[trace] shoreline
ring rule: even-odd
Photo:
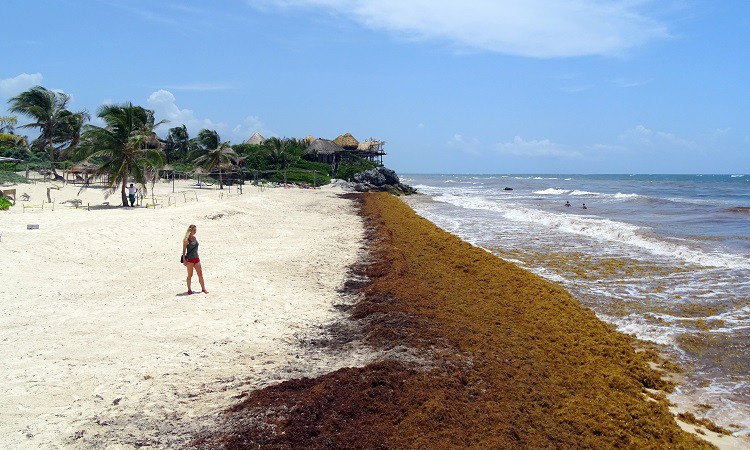
[[[678,424],[691,434],[680,432],[660,393],[646,387],[670,387],[661,368],[650,368],[654,355],[638,354],[631,338],[616,332],[562,289],[457,238],[415,214],[402,200],[383,194],[343,194],[336,190],[259,190],[246,185],[244,195],[210,189],[197,190],[200,200],[161,208],[125,208],[102,205],[100,190],[92,189],[80,195],[99,208],[0,213],[0,254],[10,269],[6,272],[4,361],[10,369],[0,381],[4,389],[3,445],[137,448],[141,446],[219,448],[235,439],[292,449],[302,441],[313,447],[372,447],[511,448],[520,446],[568,448],[680,441],[694,449],[709,444],[694,440],[696,425]],[[193,304],[181,295],[185,283],[172,241],[179,241],[188,221],[198,222],[206,253],[206,280],[210,295]],[[748,441],[732,436],[719,436],[702,428],[705,438],[724,450],[746,448]],[[168,195],[172,184],[158,183],[156,192]],[[22,229],[29,220],[40,224],[40,231]],[[177,189],[189,196],[190,183],[180,182]],[[64,201],[72,190],[51,191]],[[33,196],[45,195],[42,182]]]
[[[387,355],[364,367],[343,369],[315,378],[298,379],[249,393],[243,401],[223,413],[227,427],[196,437],[195,448],[249,448],[260,443],[277,448],[292,448],[303,441],[309,448],[358,446],[364,448],[519,448],[642,447],[714,448],[705,438],[724,448],[743,448],[744,442],[732,436],[719,437],[702,429],[703,436],[694,435],[695,425],[679,427],[662,392],[672,387],[663,370],[649,366],[659,357],[653,352],[636,352],[633,338],[616,331],[557,286],[458,239],[418,216],[399,199],[376,194],[356,195],[369,231],[371,261],[355,268],[355,274],[369,279],[355,287],[361,297],[350,316],[361,327],[364,342]]]

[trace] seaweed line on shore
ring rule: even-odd
[[[380,448],[715,448],[705,441],[679,428],[661,391],[674,389],[661,371],[648,365],[657,357],[653,351],[636,352],[632,338],[614,330],[559,287],[467,243],[418,216],[400,200],[387,194],[350,194],[367,225],[368,259],[355,266],[344,290],[359,301],[341,307],[349,311],[352,322],[337,324],[327,334],[333,338],[308,343],[333,350],[359,341],[382,353],[379,359],[363,367],[346,368],[314,378],[295,379],[247,393],[238,404],[222,413],[217,429],[200,433],[191,444],[199,449]]]

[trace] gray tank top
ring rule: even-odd
[[[188,244],[186,248],[186,258],[190,259],[199,258],[198,253],[198,245],[199,245],[197,240],[192,240],[194,241],[188,241]]]

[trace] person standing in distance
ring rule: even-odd
[[[132,182],[128,188],[129,192],[128,198],[129,196],[130,207],[134,207],[136,198],[136,189],[133,184]]]
[[[197,273],[199,282],[203,293],[208,295],[208,292],[205,287],[202,271],[202,268],[198,254],[198,242],[195,235],[197,229],[196,225],[190,225],[188,228],[183,241],[183,262],[187,269],[187,277],[186,281],[188,290],[188,295],[192,295],[194,293],[191,289],[191,281],[194,270]]]

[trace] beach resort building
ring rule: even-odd
[[[349,133],[337,136],[334,140],[330,140],[319,138],[315,139],[310,135],[303,140],[310,142],[305,153],[309,157],[314,157],[316,161],[331,164],[335,168],[342,162],[352,161],[361,158],[382,164],[385,153],[383,149],[386,141],[380,141],[370,138],[369,140],[360,142]]]

